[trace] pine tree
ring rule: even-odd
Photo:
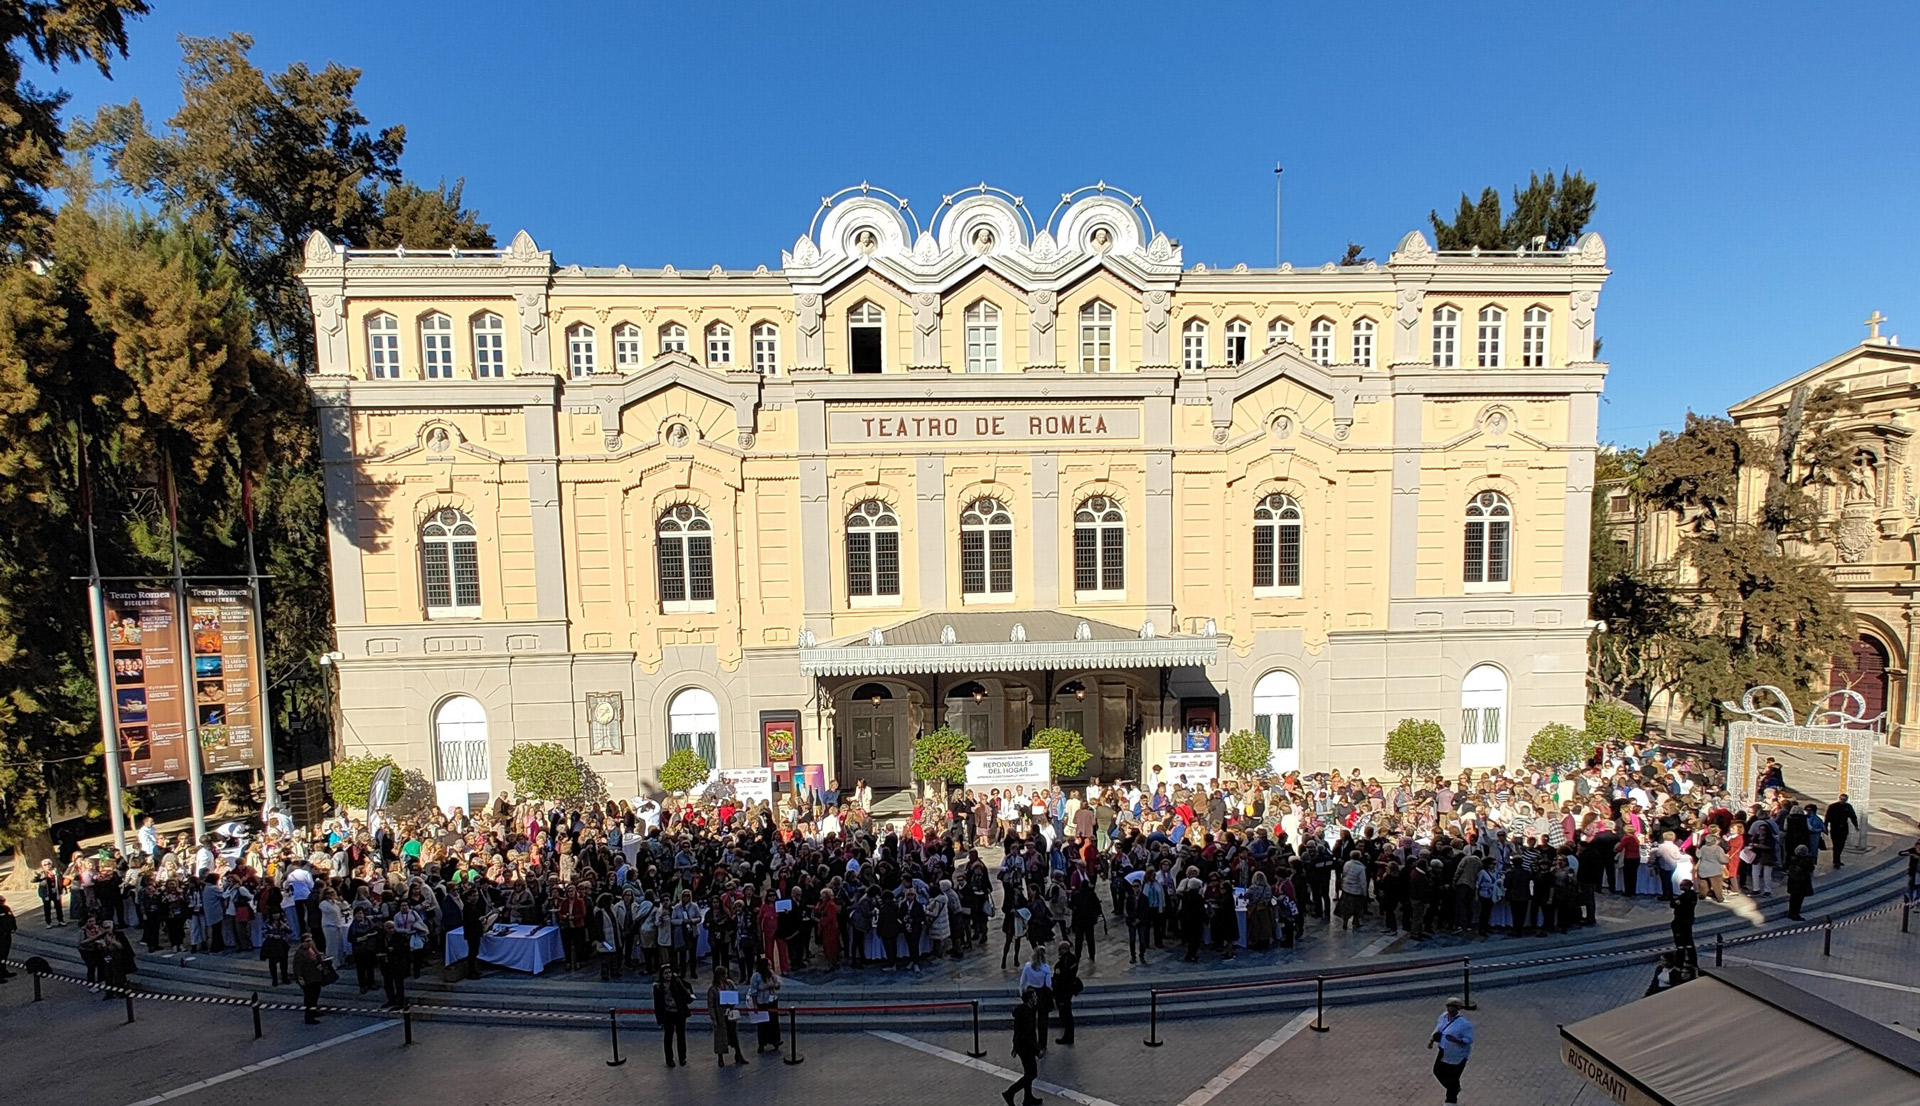
[[[383,195],[380,220],[372,230],[366,244],[369,248],[388,249],[401,246],[408,249],[489,248],[496,244],[487,224],[480,222],[476,213],[462,206],[463,181],[457,181],[450,187],[443,181],[432,190],[404,181],[389,186]]]
[[[1563,172],[1558,179],[1551,170],[1543,176],[1533,173],[1525,190],[1514,188],[1512,212],[1503,216],[1500,194],[1491,187],[1484,189],[1476,204],[1463,193],[1452,222],[1444,221],[1435,210],[1430,213],[1430,222],[1435,232],[1437,248],[1444,251],[1464,251],[1476,248],[1488,251],[1516,251],[1536,248],[1538,242],[1550,251],[1570,248],[1589,225],[1595,209],[1597,186],[1578,172]]]

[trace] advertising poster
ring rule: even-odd
[[[1051,782],[1050,753],[1047,749],[989,752],[968,752],[966,787],[971,788],[1046,788]]]
[[[189,700],[183,689],[183,673],[179,659],[176,597],[170,590],[109,591],[104,594],[111,687],[111,701],[127,786],[184,781],[189,775],[185,721]]]
[[[1203,787],[1218,777],[1218,752],[1176,752],[1168,755],[1165,766],[1167,779],[1177,783],[1184,779],[1187,785]]]
[[[259,721],[260,703],[257,656],[257,636],[253,622],[251,588],[243,586],[195,586],[188,588],[193,700],[201,746],[202,770],[206,773],[259,769],[263,763]]]
[[[717,779],[724,781],[731,785],[734,795],[741,800],[753,803],[771,803],[773,796],[773,774],[771,769],[764,767],[734,769],[719,769],[716,774]]]

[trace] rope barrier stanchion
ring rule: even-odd
[[[409,1046],[413,1043],[412,1011],[410,1007],[403,1007],[402,1012],[404,1041],[402,1045]]]
[[[125,1001],[126,1019],[125,1024],[132,1024],[135,1020],[134,1003],[132,993],[129,991],[122,993]]]
[[[612,1052],[612,1058],[606,1062],[607,1066],[614,1067],[622,1066],[626,1061],[620,1055],[618,1031],[618,1010],[609,1007],[608,1013]]]
[[[980,1003],[978,998],[970,1001],[973,1033],[973,1050],[966,1054],[970,1057],[976,1059],[983,1058],[986,1054],[980,1040]]]
[[[1150,988],[1149,1036],[1142,1042],[1149,1047],[1159,1047],[1165,1043],[1157,1038],[1157,1004],[1159,992],[1158,988]]]
[[[1714,964],[1716,968],[1723,967],[1724,934],[1715,933]]]
[[[1830,957],[1832,945],[1833,923],[1832,916],[1828,915],[1824,920],[1823,956]]]
[[[797,1030],[797,1007],[788,1007],[789,1019],[788,1035],[790,1047],[788,1056],[783,1059],[783,1063],[790,1065],[797,1065],[804,1062],[804,1058],[798,1053]],[[777,1029],[777,1020],[774,1027]]]
[[[263,1032],[261,1009],[258,992],[252,992],[250,1001],[252,1017],[254,1039],[258,1040],[262,1038]]]
[[[42,973],[35,971],[32,973],[33,985],[33,1002],[37,1003],[42,1001]]]
[[[1469,1010],[1478,1009],[1472,999],[1471,984],[1471,958],[1463,955],[1462,960],[1463,980],[1462,1003],[1463,1008]]]
[[[1910,898],[1904,898],[1901,904],[1901,933],[1910,933],[1910,919],[1912,908],[1912,902]],[[38,980],[36,976],[36,1001]]]
[[[1316,1020],[1309,1028],[1316,1032],[1324,1033],[1329,1031],[1329,1027],[1324,1024],[1324,991],[1325,975],[1316,976]]]

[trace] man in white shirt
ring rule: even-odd
[[[138,838],[141,851],[152,862],[157,865],[159,860],[159,837],[154,817],[146,815],[138,830]]]
[[[308,909],[306,905],[313,892],[313,874],[304,862],[296,862],[286,874],[286,901],[284,910],[292,930],[292,940],[298,940],[300,934],[307,929]]]
[[[1446,1091],[1445,1103],[1457,1103],[1462,1071],[1470,1055],[1474,1039],[1474,1029],[1470,1021],[1462,1015],[1462,999],[1452,997],[1446,1001],[1445,1011],[1439,1018],[1429,1044],[1430,1048],[1439,1047],[1433,1069],[1434,1075]]]

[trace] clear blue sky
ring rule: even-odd
[[[77,111],[135,96],[162,118],[178,103],[176,34],[252,33],[259,65],[335,61],[364,69],[359,102],[374,123],[407,125],[406,171],[417,179],[466,178],[468,198],[503,240],[523,225],[564,263],[775,266],[826,192],[866,179],[898,191],[929,215],[942,193],[984,180],[1028,197],[1044,212],[1057,193],[1102,178],[1144,195],[1159,226],[1184,242],[1188,263],[1272,263],[1272,164],[1286,167],[1286,259],[1312,265],[1337,257],[1350,237],[1382,259],[1401,235],[1485,184],[1507,189],[1533,169],[1580,168],[1600,183],[1598,219],[1615,274],[1602,299],[1599,331],[1612,366],[1601,436],[1636,445],[1695,410],[1714,411],[1850,347],[1876,307],[1920,345],[1917,4],[1201,3],[784,3],[200,2],[157,0],[111,84],[77,68],[58,75]]]

